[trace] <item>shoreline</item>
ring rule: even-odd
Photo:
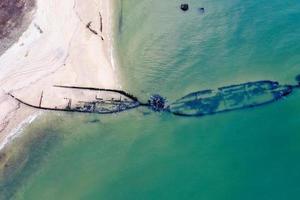
[[[0,58],[0,84],[1,88],[0,93],[0,150],[4,148],[12,139],[18,136],[20,132],[38,116],[44,112],[21,105],[5,93],[10,92],[27,101],[35,103],[41,92],[46,91],[51,91],[52,86],[56,84],[64,85],[72,85],[109,88],[114,89],[120,88],[116,75],[115,56],[113,42],[113,22],[112,24],[113,3],[104,0],[97,2],[90,0],[85,1],[71,0],[62,1],[57,0],[46,2],[42,0],[37,0],[37,5],[36,12],[30,25],[17,42],[12,45]],[[55,100],[56,96],[54,94],[48,98]],[[102,23],[99,23],[99,14],[101,17]],[[97,30],[97,35],[90,30]],[[90,22],[90,29],[86,27]]]

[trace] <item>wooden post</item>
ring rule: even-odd
[[[43,92],[42,90],[39,103],[39,107],[41,107],[43,98]]]
[[[102,16],[100,12],[99,11],[100,23],[100,31],[102,34],[103,28]]]

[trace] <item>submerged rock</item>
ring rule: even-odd
[[[204,14],[205,13],[205,9],[202,7],[203,8],[198,8],[198,10],[200,14]]]

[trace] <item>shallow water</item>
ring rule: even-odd
[[[289,97],[279,102],[262,107],[199,118],[185,118],[173,116],[167,113],[154,113],[144,108],[109,116],[67,114],[63,115],[48,115],[33,124],[19,141],[24,140],[40,133],[56,135],[47,140],[50,145],[46,145],[42,142],[37,142],[25,153],[39,159],[30,159],[21,166],[18,173],[8,173],[10,185],[2,187],[8,197],[15,199],[219,199],[239,200],[244,199],[296,199],[300,197],[299,173],[300,163],[298,156],[300,152],[300,91],[296,91]],[[294,0],[283,2],[278,0],[270,1],[222,1],[212,0],[208,1],[190,0],[190,10],[184,14],[178,9],[180,2],[176,0],[165,1],[155,0],[128,0],[116,4],[121,17],[116,17],[120,23],[116,26],[120,73],[124,89],[145,100],[153,93],[163,94],[171,102],[190,92],[250,81],[270,79],[286,84],[294,84],[295,76],[300,73],[300,40],[300,29],[297,24],[300,20],[300,5]],[[197,11],[197,7],[205,7],[205,13],[200,15]]]

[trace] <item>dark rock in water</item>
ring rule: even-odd
[[[198,8],[198,10],[200,14],[204,14],[205,13],[205,9],[203,8]]]
[[[152,95],[149,100],[149,104],[152,110],[159,112],[164,110],[165,109],[166,99],[162,97],[161,96],[156,94],[157,95]]]
[[[296,80],[300,85],[300,74],[298,75],[297,75],[295,79],[296,79]]]
[[[186,11],[189,9],[189,5],[187,4],[181,4],[181,8],[180,6],[181,10]]]

